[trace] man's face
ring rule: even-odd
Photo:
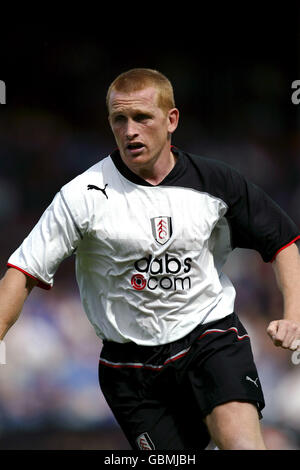
[[[176,129],[178,121],[178,112],[176,108],[172,109],[167,112],[163,111],[157,104],[157,99],[158,91],[153,86],[130,93],[115,91],[111,92],[109,103],[109,121],[122,158],[129,168],[136,169],[144,167],[149,167],[162,155],[170,152],[170,134]]]

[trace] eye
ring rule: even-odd
[[[140,113],[135,116],[135,120],[139,122],[145,121],[151,118],[151,116],[146,114]]]
[[[125,121],[126,117],[125,119],[125,116],[121,115],[117,115],[113,117],[113,122],[118,123]]]

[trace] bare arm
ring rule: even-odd
[[[9,329],[17,320],[20,314],[26,299],[33,288],[38,283],[21,272],[13,268],[9,268],[0,282],[0,340],[2,340]]]
[[[300,257],[297,245],[293,244],[278,253],[273,265],[278,286],[282,293],[284,305],[284,314],[282,320],[272,321],[268,327],[267,331],[276,346],[281,346],[281,347],[293,350],[300,346]]]

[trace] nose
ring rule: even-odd
[[[128,119],[127,124],[126,132],[126,136],[128,140],[131,140],[137,137],[138,135],[137,126],[136,128],[136,123],[132,120]]]

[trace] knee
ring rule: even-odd
[[[247,437],[243,438],[242,436],[236,436],[232,438],[228,437],[223,441],[225,442],[218,442],[218,446],[220,450],[266,450],[266,448],[263,441],[260,439],[254,440],[256,439],[248,439]]]

